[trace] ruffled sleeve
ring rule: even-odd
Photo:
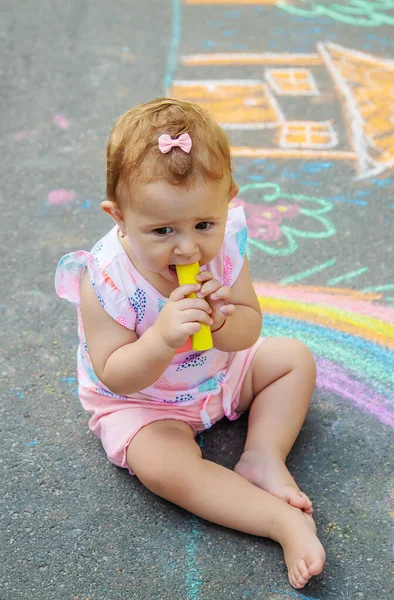
[[[247,249],[248,233],[246,218],[244,210],[241,206],[229,209],[228,219],[227,223],[223,251],[223,285],[230,287],[234,284],[238,277],[242,268]]]
[[[60,260],[57,267],[55,277],[55,288],[58,296],[67,300],[79,308],[80,306],[80,282],[82,273],[85,268],[87,269],[90,282],[102,306],[109,315],[115,320],[129,329],[134,330],[135,326],[136,316],[135,311],[126,293],[121,289],[121,285],[117,285],[109,274],[108,269],[103,268],[92,253],[83,250],[64,255]]]

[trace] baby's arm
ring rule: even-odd
[[[102,307],[85,271],[81,281],[81,314],[90,357],[96,375],[112,392],[122,395],[128,395],[145,388],[149,386],[160,377],[170,363],[175,353],[175,349],[170,348],[164,343],[159,335],[151,327],[139,340],[134,332],[116,322]]]
[[[209,325],[213,322],[208,313],[212,310],[204,299],[187,298],[187,295],[200,289],[200,285],[185,285],[176,289],[171,295],[155,323],[138,339],[136,333],[117,323],[102,307],[85,271],[81,281],[81,314],[90,357],[97,377],[113,392],[120,395],[130,395],[152,385],[163,373],[175,355],[176,349],[184,345],[189,335],[195,334],[203,323]]]
[[[247,257],[245,257],[244,264],[238,277],[231,289],[231,302],[235,307],[235,313],[231,316],[226,317],[226,321],[223,327],[219,327],[217,333],[212,332],[214,347],[220,350],[228,352],[233,352],[245,349],[250,347],[256,342],[260,335],[262,324],[262,318],[260,306],[251,280],[248,261]]]

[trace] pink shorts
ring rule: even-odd
[[[138,431],[152,422],[168,419],[179,420],[189,424],[196,434],[208,428],[225,416],[230,420],[236,420],[241,414],[236,412],[244,379],[253,358],[264,338],[260,338],[251,348],[235,353],[226,380],[220,384],[221,388],[219,393],[210,394],[198,402],[191,405],[172,404],[131,398],[127,400],[105,396],[79,385],[79,395],[83,408],[92,415],[89,424],[90,429],[101,441],[110,462],[120,467],[127,468],[126,457],[127,449],[131,441]]]

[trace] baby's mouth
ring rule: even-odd
[[[174,265],[169,265],[168,270],[169,268],[169,272],[172,278],[177,278],[176,266]]]

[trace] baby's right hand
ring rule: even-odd
[[[193,298],[186,298],[189,294],[198,292],[202,287],[198,284],[188,284],[179,287],[174,290],[159,315],[154,327],[167,346],[174,349],[180,348],[184,346],[189,336],[196,333],[200,330],[202,322],[209,326],[214,322],[209,315],[213,311],[205,299]]]

